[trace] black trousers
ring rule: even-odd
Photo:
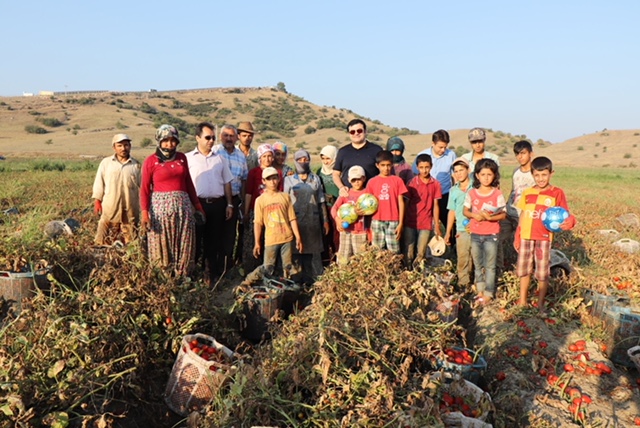
[[[223,241],[220,235],[220,230],[225,221],[227,203],[226,198],[222,197],[212,202],[206,202],[203,198],[200,201],[206,215],[206,224],[196,226],[196,260],[197,264],[201,265],[203,270],[208,267],[210,277],[213,278],[220,275],[224,269],[225,258]]]

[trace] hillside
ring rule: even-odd
[[[160,123],[170,123],[180,128],[184,150],[194,147],[193,126],[204,119],[219,125],[251,120],[259,131],[254,144],[283,140],[293,150],[303,147],[316,155],[326,143],[341,146],[349,141],[343,125],[359,114],[347,109],[316,105],[298,96],[273,88],[219,88],[213,89],[166,92],[139,92],[123,93],[107,92],[27,97],[0,97],[0,154],[10,157],[84,158],[99,157],[110,154],[110,141],[113,134],[121,132],[129,134],[133,138],[134,156],[142,158],[150,154],[154,146],[153,137],[155,129]],[[559,165],[628,167],[637,168],[637,144],[640,140],[640,133],[634,130],[606,131],[582,136],[554,145],[541,141],[536,143],[536,153],[549,156]],[[422,134],[406,128],[388,126],[375,119],[363,118],[368,124],[370,140],[383,145],[390,136],[399,135],[406,142],[406,157],[411,161],[419,151],[430,146],[431,134]],[[499,154],[505,163],[514,163],[511,149],[513,142],[525,137],[488,128],[487,150]],[[449,130],[452,140],[451,146],[458,153],[468,152],[467,129]]]

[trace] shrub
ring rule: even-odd
[[[628,159],[632,157],[633,156],[629,153],[625,153],[623,157],[624,159]]]
[[[312,134],[316,132],[316,128],[312,127],[314,126],[308,125],[304,130],[305,134]]]
[[[336,141],[335,138],[330,136],[330,137],[327,138],[327,142],[331,143]]]
[[[129,128],[128,127],[128,126],[119,121],[117,121],[115,127],[120,130]]]
[[[144,148],[149,146],[152,144],[152,140],[150,138],[146,137],[142,139],[140,143],[140,147]]]
[[[31,167],[33,171],[64,171],[66,168],[66,164],[59,162],[51,162],[48,160],[39,160],[32,163]]]
[[[30,111],[27,113],[34,116],[38,116],[42,114],[41,113],[37,111]]]
[[[25,130],[27,133],[38,134],[46,134],[48,131],[44,128],[40,127],[36,125],[27,125],[25,126]]]
[[[53,140],[51,139],[49,139],[45,141],[45,144],[49,145],[53,144]]]
[[[577,149],[579,151],[583,151],[584,149],[584,147],[582,146],[578,146]]]
[[[346,127],[346,123],[338,119],[332,118],[333,119],[322,118],[317,121],[316,125],[317,129],[327,129],[332,128],[343,129]]]
[[[36,120],[46,126],[51,127],[58,127],[64,124],[59,120],[55,118],[38,117],[40,118],[36,118]]]
[[[157,113],[157,109],[145,102],[143,102],[139,110],[144,113],[151,114],[155,114]]]

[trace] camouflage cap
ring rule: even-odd
[[[159,143],[164,140],[172,137],[179,141],[179,135],[178,131],[174,126],[166,124],[162,124],[157,130],[155,136],[156,141]]]
[[[486,140],[486,135],[485,131],[481,128],[474,128],[472,129],[471,129],[468,136],[468,140],[471,142],[474,141],[478,141],[482,140],[482,141]]]

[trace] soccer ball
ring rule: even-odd
[[[356,222],[358,218],[358,214],[356,212],[355,206],[350,203],[345,203],[338,208],[337,213],[338,218],[342,221],[344,229],[344,222],[348,225],[352,224]]]
[[[557,206],[553,206],[544,211],[541,216],[541,220],[546,229],[552,232],[557,232],[561,231],[560,224],[564,222],[569,216],[569,212],[565,209],[561,207]]]
[[[366,215],[371,215],[375,214],[378,209],[378,199],[374,195],[367,193],[363,193],[365,194],[360,195],[356,202],[356,204],[361,211]]]

